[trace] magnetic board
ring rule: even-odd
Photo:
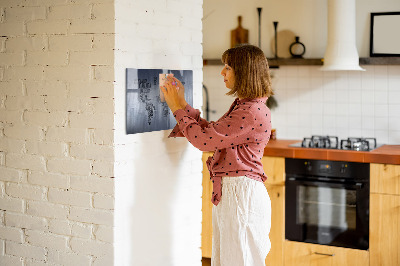
[[[148,132],[172,129],[176,125],[176,121],[166,102],[162,101],[162,95],[159,88],[161,74],[172,74],[181,81],[185,88],[185,99],[189,105],[193,105],[193,70],[179,70],[157,69],[144,69],[126,68],[126,128],[127,134],[131,134]]]

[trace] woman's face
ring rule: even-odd
[[[222,68],[221,75],[223,76],[225,85],[227,88],[232,89],[234,88],[235,81],[235,77],[233,69],[228,65],[226,63],[223,69]]]

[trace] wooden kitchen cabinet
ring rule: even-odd
[[[285,178],[284,171],[284,165],[285,159],[282,157],[263,157],[262,161],[264,168],[264,170],[268,178],[265,184],[266,187],[271,200],[272,210],[272,216],[270,238],[272,246],[270,251],[266,259],[266,265],[283,265],[284,235],[284,182]],[[202,206],[202,257],[210,258],[212,254],[212,205],[211,201],[212,189],[212,184],[210,181],[210,176],[206,164],[207,158],[213,154],[210,152],[205,152],[203,155],[203,183]]]
[[[370,266],[387,265],[400,265],[400,183],[400,165],[378,164],[370,164],[371,172],[370,176],[371,182],[370,209]]]
[[[400,265],[400,196],[394,195],[377,194],[373,193],[370,197],[370,256],[371,266],[377,266],[381,265],[390,266],[396,266]]]
[[[264,156],[261,161],[263,165],[263,168],[268,178],[265,182],[265,184],[272,185],[285,185],[285,158],[282,157],[278,157]]]
[[[271,243],[271,249],[266,258],[266,266],[284,265],[283,264],[284,237],[285,233],[285,187],[284,188],[285,180],[285,158],[281,157],[274,157],[264,156],[262,159],[263,168],[268,178],[265,183],[271,202],[271,230],[269,235]]]
[[[284,265],[287,266],[348,266],[364,266],[369,265],[369,255],[368,251],[353,249],[339,247],[320,245],[299,242],[289,241],[286,240],[284,244],[285,248]]]
[[[203,165],[203,179],[202,184],[203,188],[202,197],[202,230],[201,241],[202,257],[211,258],[212,252],[212,207],[213,205],[211,201],[212,191],[212,183],[210,180],[210,175],[206,163],[208,157],[214,154],[210,152],[204,152],[202,157]]]
[[[382,164],[378,164],[370,163],[370,189],[371,193],[378,193],[396,195],[400,195],[400,165]]]
[[[271,185],[265,184],[271,201],[271,228],[269,236],[271,243],[271,249],[268,254],[266,258],[266,266],[270,266],[283,265],[284,238],[285,231],[284,222],[285,213],[284,212],[284,206],[285,190],[284,186]]]

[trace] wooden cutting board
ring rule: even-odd
[[[237,29],[231,30],[231,48],[235,47],[239,44],[241,44],[248,43],[249,37],[249,31],[241,26],[242,17],[240,16],[238,16],[238,27],[236,28]]]

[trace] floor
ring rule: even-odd
[[[211,266],[211,259],[209,258],[204,258],[203,256],[202,261],[202,266]]]

